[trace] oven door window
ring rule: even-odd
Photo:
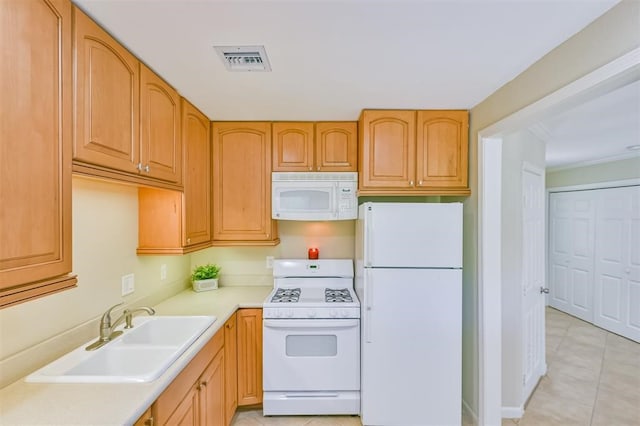
[[[286,355],[290,357],[335,357],[337,354],[337,335],[288,335],[286,338]]]

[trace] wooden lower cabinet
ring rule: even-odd
[[[223,409],[224,387],[223,373],[224,369],[224,332],[218,332],[191,361],[158,398],[151,408],[155,424],[162,425],[224,425],[224,413]]]
[[[152,415],[151,408],[150,406],[145,412],[133,425],[134,426],[153,426],[154,422],[153,416]]]
[[[150,409],[136,422],[134,426],[153,425],[183,425],[226,426],[230,424],[238,406],[261,404],[262,400],[262,309],[240,309],[230,317],[224,325],[192,360],[156,400]]]
[[[200,378],[197,388],[199,392],[200,414],[200,424],[211,426],[222,426],[226,425],[225,418],[225,362],[224,349],[222,348],[208,366]]]
[[[261,404],[263,395],[262,380],[262,309],[240,309],[237,313],[237,346],[238,354],[237,358],[238,366],[238,406]]]
[[[235,312],[224,325],[224,342],[225,364],[225,424],[230,424],[238,405],[237,379],[238,375],[237,369],[238,365],[237,360],[237,315]]]

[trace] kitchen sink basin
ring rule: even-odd
[[[149,382],[158,378],[178,358],[186,351],[203,332],[215,322],[216,316],[153,316],[151,317],[135,317],[133,329],[123,330],[123,334],[96,350],[92,351],[84,350],[90,342],[61,357],[25,378],[27,382],[72,383],[134,383]]]

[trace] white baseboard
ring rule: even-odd
[[[478,418],[477,413],[473,410],[471,408],[467,402],[463,399],[462,402],[463,414],[465,413],[472,419],[473,423],[473,425],[478,425]]]
[[[523,406],[515,407],[503,406],[501,410],[501,412],[502,418],[517,419],[521,418],[524,414],[524,408]]]

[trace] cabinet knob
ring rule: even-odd
[[[147,173],[151,172],[150,171],[150,167],[148,164],[144,167],[144,171]]]
[[[310,171],[314,170],[313,169],[310,165],[309,170]]]
[[[144,425],[147,426],[154,426],[154,419],[153,417],[149,417],[149,418],[145,420]]]
[[[139,171],[142,171],[143,167],[141,163],[139,163],[136,165],[136,169]]]
[[[423,183],[423,182],[421,179],[419,182],[420,187],[422,185]]]
[[[186,243],[191,243],[191,239],[189,238],[188,237],[186,241],[188,242]]]
[[[414,186],[414,182],[412,179],[410,182],[410,186]]]

